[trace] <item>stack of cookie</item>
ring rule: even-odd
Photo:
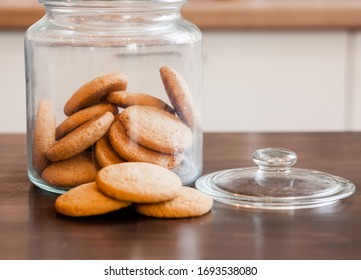
[[[40,101],[35,122],[32,159],[34,171],[45,181],[54,186],[64,188],[70,188],[83,183],[93,181],[98,170],[103,167],[127,161],[144,162],[153,163],[171,169],[180,165],[183,159],[184,152],[192,147],[193,135],[192,130],[195,123],[194,105],[188,88],[181,76],[170,67],[165,66],[160,69],[161,77],[166,91],[174,108],[157,98],[148,94],[127,92],[128,78],[123,74],[110,74],[99,77],[80,87],[65,104],[64,112],[68,117],[55,128],[55,118],[49,101],[45,100]]]
[[[196,126],[197,120],[193,102],[187,85],[181,76],[170,67],[165,66],[160,69],[161,77],[166,91],[174,108],[154,96],[143,93],[132,93],[126,91],[128,83],[127,77],[122,74],[110,74],[99,77],[80,87],[65,104],[64,112],[68,117],[56,127],[55,119],[50,101],[44,100],[40,101],[35,121],[32,158],[33,168],[37,175],[52,186],[63,188],[71,188],[95,181],[100,169],[126,162],[150,163],[170,170],[181,164],[185,151],[191,149],[193,142],[193,130]],[[86,189],[94,189],[94,183],[91,183]]]
[[[55,207],[58,212],[64,215],[75,217],[98,215],[107,213],[127,207],[134,203],[136,211],[141,214],[148,216],[162,218],[183,218],[199,216],[206,214],[212,208],[213,200],[207,195],[189,187],[182,187],[181,181],[175,173],[163,167],[154,164],[137,162],[129,162],[112,165],[102,168],[98,173],[96,177],[96,182],[87,183],[74,188],[58,197],[55,203]]]

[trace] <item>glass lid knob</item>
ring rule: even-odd
[[[297,154],[292,151],[282,148],[267,148],[258,150],[253,154],[252,158],[257,166],[258,164],[259,172],[267,172],[288,173],[291,167],[297,162]]]

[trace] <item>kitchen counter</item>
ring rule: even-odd
[[[186,18],[203,29],[246,29],[315,28],[342,28],[353,29],[361,27],[361,2],[352,0],[190,0],[188,4],[184,6],[182,12],[185,18]],[[25,29],[42,17],[44,13],[44,7],[35,0],[2,0],[0,4],[0,28],[5,29]]]
[[[320,208],[288,211],[255,210],[235,207],[215,202],[211,212],[202,217],[187,219],[171,219],[165,220],[149,218],[138,215],[132,208],[125,209],[103,216],[84,218],[69,218],[56,213],[54,209],[54,202],[57,195],[42,190],[34,186],[27,178],[26,163],[26,135],[0,135],[0,259],[361,259],[361,132],[353,133],[205,133],[204,158],[204,173],[230,168],[252,166],[251,155],[256,149],[275,146],[287,148],[297,152],[299,159],[297,167],[315,169],[343,177],[353,181],[357,188],[355,194],[338,203]]]

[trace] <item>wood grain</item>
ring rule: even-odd
[[[184,17],[194,23],[202,29],[271,29],[290,28],[294,29],[303,28],[346,28],[351,29],[361,27],[361,2],[352,0],[245,0],[190,0],[188,4],[184,5],[182,12]],[[44,7],[35,0],[2,0],[0,3],[0,28],[5,29],[23,29],[27,28],[43,16],[44,12]]]
[[[253,165],[250,158],[255,149],[274,146],[287,148],[295,151],[299,157],[297,167],[316,169],[346,178],[354,182],[358,188],[354,195],[337,204],[316,209],[289,211],[272,211],[237,208],[221,204],[216,202],[211,213],[199,218],[162,220],[142,217],[134,212],[131,208],[103,216],[79,219],[69,218],[56,214],[54,204],[57,195],[43,191],[30,183],[27,178],[26,163],[26,139],[24,135],[0,135],[0,259],[361,259],[361,253],[361,158],[361,132],[349,133],[217,133],[205,134],[204,157],[204,174],[226,168],[243,167]]]

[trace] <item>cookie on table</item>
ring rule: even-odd
[[[179,193],[182,187],[182,184],[178,176],[173,172],[163,167],[154,164],[139,162],[127,162],[108,166],[100,170],[97,175],[96,180],[97,185],[100,190],[107,195],[118,200],[141,203],[148,203],[166,201],[175,198]]]
[[[119,156],[115,150],[114,150],[109,141],[107,135],[105,135],[100,139],[96,142],[95,149],[95,157],[98,163],[101,167],[104,167],[110,165],[117,164],[123,162],[125,162],[125,160]]]
[[[93,105],[101,103],[106,97],[110,93],[114,91],[122,91],[126,90],[128,82],[127,78],[124,74],[118,73],[113,73],[102,76],[96,78],[87,83],[79,88],[71,97],[67,102],[64,107],[64,113],[68,116],[80,110]]]
[[[49,160],[54,161],[64,160],[72,157],[84,151],[93,144],[106,134],[108,130],[114,119],[114,115],[110,112],[106,112],[106,113],[87,122],[68,134],[57,142],[50,148],[46,154]]]
[[[188,86],[183,77],[172,68],[168,66],[163,66],[160,70],[160,74],[166,91],[176,113],[180,119],[192,129],[196,127],[197,123],[197,118],[196,108],[191,94]]]
[[[126,207],[130,205],[130,203],[117,200],[111,198],[103,194],[97,187],[95,182],[91,182],[89,183],[80,185],[72,189],[61,195],[56,199],[55,204],[55,208],[57,212],[67,216],[78,217],[83,217],[103,214],[118,210]]]
[[[110,103],[102,103],[87,108],[79,111],[71,115],[60,124],[56,129],[56,140],[61,138],[75,129],[81,125],[94,118],[104,114],[106,112],[111,112],[114,114],[118,114],[118,108]]]
[[[187,126],[175,116],[163,110],[154,107],[148,106],[135,105],[125,109],[121,114],[119,118],[126,130],[127,135],[133,140],[142,145],[150,149],[163,153],[167,153],[171,154],[176,153],[181,153],[192,145],[192,141],[193,137],[192,132],[188,126]]]
[[[49,148],[54,145],[55,141],[55,132],[56,124],[55,117],[50,100],[43,99],[39,102],[35,120],[34,133],[33,137],[32,158],[32,165],[35,171],[40,175],[42,170],[50,163],[46,155]]]
[[[78,185],[94,181],[98,170],[93,161],[91,156],[84,152],[76,156],[69,159],[52,163],[43,170],[42,175],[43,180],[54,186],[70,188]]]
[[[171,107],[166,103],[160,99],[144,93],[135,93],[123,91],[116,91],[118,92],[113,92],[108,95],[107,100],[109,102],[113,104],[122,108],[126,108],[130,106],[137,105],[151,106],[154,107],[164,110],[172,114],[174,114],[174,109]]]
[[[111,144],[119,156],[130,162],[146,162],[156,164],[164,167],[170,169],[174,168],[181,163],[183,158],[183,154],[166,154],[155,151],[142,146],[137,143],[129,138],[126,134],[125,128],[120,121],[115,121],[111,126],[109,130],[109,140]]]
[[[192,217],[201,216],[209,212],[213,205],[213,199],[207,195],[193,188],[189,187],[182,187],[180,192],[178,196],[172,200],[167,201],[158,203],[144,204],[137,204],[135,208],[138,213],[148,216],[162,218],[185,218]]]

